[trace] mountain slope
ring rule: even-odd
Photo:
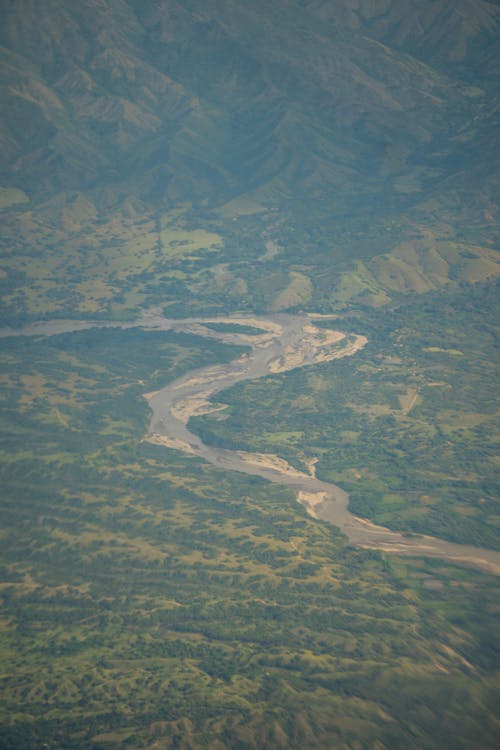
[[[120,0],[84,1],[75,6],[56,0],[23,0],[5,6],[0,31],[2,49],[0,138],[2,147],[0,183],[6,191],[23,190],[31,202],[4,209],[7,288],[6,316],[33,315],[47,303],[47,290],[60,279],[70,283],[65,256],[77,274],[91,264],[95,278],[106,284],[108,297],[101,297],[101,310],[109,315],[171,296],[164,283],[153,288],[130,277],[116,277],[98,257],[108,247],[143,236],[143,222],[159,227],[163,215],[182,207],[190,227],[212,226],[224,239],[232,276],[243,280],[247,292],[235,302],[242,307],[260,305],[245,258],[234,243],[231,222],[242,214],[258,217],[239,230],[260,238],[253,252],[257,258],[268,236],[290,249],[276,259],[286,273],[295,269],[335,287],[347,260],[378,255],[389,253],[414,234],[429,233],[452,242],[474,225],[474,246],[497,242],[485,215],[492,215],[497,180],[496,106],[490,77],[498,56],[493,43],[498,27],[498,5],[464,1],[458,9],[441,0],[422,4],[297,2],[228,0],[141,2]],[[31,260],[35,241],[57,255],[45,265],[46,281],[37,278]],[[181,296],[195,289],[199,304],[211,294],[210,268],[187,284]],[[314,270],[303,264],[290,223],[299,224],[302,241],[313,246]],[[61,288],[59,302],[47,306],[54,312],[68,313],[69,297]],[[312,298],[321,306],[332,304],[317,285]],[[24,285],[30,278],[38,303],[31,302]],[[160,276],[161,266],[148,263],[141,270]],[[142,264],[139,250],[134,261],[137,270]],[[334,273],[332,258],[342,264]],[[286,284],[269,293],[280,295]]]
[[[403,532],[498,548],[497,394],[495,344],[498,338],[498,148],[499,3],[495,0],[6,0],[0,4],[0,328],[53,318],[88,319],[90,328],[52,336],[6,336],[0,354],[1,591],[0,652],[2,659],[0,746],[13,750],[62,747],[75,750],[320,750],[332,748],[493,750],[498,744],[498,577],[450,562],[349,547],[339,529],[308,516],[291,491],[258,478],[209,465],[191,455],[143,440],[150,420],[145,395],[201,367],[219,367],[243,354],[229,332],[256,329],[228,323],[247,313],[334,313],[336,329],[365,336],[368,344],[354,356],[270,375],[221,393],[221,408],[197,417],[191,426],[205,441],[276,456],[348,491],[355,513]],[[162,313],[171,319],[234,314],[214,325],[233,345],[187,333],[93,324]]]
[[[397,3],[384,0],[334,0],[308,0],[305,5],[320,18],[339,27],[361,32],[388,45],[402,50],[439,67],[458,71],[470,81],[477,80],[483,86],[486,80],[492,83],[498,82],[498,36],[500,29],[500,9],[498,3],[485,0],[427,0],[417,3],[406,0]]]

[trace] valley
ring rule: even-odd
[[[394,532],[353,515],[348,509],[349,496],[340,487],[318,480],[315,476],[298,471],[277,456],[234,451],[205,445],[187,427],[190,417],[220,410],[224,405],[214,406],[210,403],[211,396],[241,381],[353,355],[366,344],[366,337],[356,336],[352,344],[338,344],[346,337],[327,329],[316,329],[310,324],[315,315],[303,318],[283,315],[270,320],[258,317],[245,321],[267,330],[266,334],[252,337],[236,334],[218,335],[225,343],[252,345],[252,352],[244,355],[233,364],[190,373],[156,392],[145,395],[153,411],[149,434],[145,439],[157,444],[179,449],[200,457],[221,468],[260,476],[271,481],[279,481],[295,491],[299,500],[313,517],[332,523],[347,535],[350,542],[358,546],[405,554],[438,557],[479,567],[500,575],[500,552],[451,543],[422,535],[410,536]],[[187,331],[203,335],[203,319],[195,322],[189,320]],[[240,323],[246,319],[228,318],[225,322]],[[182,329],[186,323],[179,321],[174,326]],[[165,323],[160,320],[156,324],[160,329]],[[166,322],[167,329],[172,323]],[[332,337],[336,345],[332,346]]]
[[[436,557],[471,565],[500,576],[500,552],[466,545],[458,545],[428,536],[401,534],[357,517],[348,510],[349,495],[337,485],[316,479],[316,474],[299,471],[275,455],[224,449],[205,444],[188,428],[189,418],[224,410],[224,404],[213,405],[211,396],[240,382],[330,361],[353,355],[367,344],[367,338],[361,335],[351,336],[330,329],[314,327],[315,314],[300,316],[285,315],[176,320],[163,318],[153,311],[144,314],[142,320],[120,324],[102,322],[100,328],[117,327],[123,330],[138,327],[154,331],[175,331],[219,340],[225,344],[245,347],[250,349],[233,363],[193,371],[158,390],[144,395],[153,413],[145,441],[200,457],[219,468],[259,476],[272,482],[278,482],[292,488],[298,500],[314,518],[331,523],[340,529],[355,546],[407,555]],[[47,321],[15,331],[0,328],[0,336],[50,336],[77,330],[93,329],[96,323],[80,321]],[[412,398],[410,407],[415,404],[416,394]],[[318,318],[325,324],[325,315]]]
[[[500,7],[497,0],[83,0],[18,0],[2,4],[0,33],[0,746],[6,750],[377,750],[494,750],[498,744],[500,555],[499,464],[499,156]]]

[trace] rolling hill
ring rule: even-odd
[[[405,537],[406,548],[425,550],[424,534],[470,548],[469,560],[498,549],[498,248],[500,3],[494,0],[6,0],[0,6],[0,497],[0,746],[9,750],[41,748],[76,750],[395,750],[492,750],[498,746],[498,580],[493,567],[468,568],[461,558],[404,557],[393,550],[354,548],[336,526],[308,515],[291,487],[209,464],[161,435],[146,439],[151,419],[145,396],[204,366],[220,376],[225,363],[248,356],[248,343],[233,334],[258,333],[255,313],[266,313],[273,331],[283,312],[313,313],[316,327],[338,327],[340,335],[316,330],[317,342],[345,340],[348,355],[297,368],[297,348],[285,352],[293,371],[276,366],[267,377],[237,383],[211,408],[205,400],[188,425],[207,444],[272,456],[274,463],[344,488],[360,528],[382,523]],[[118,322],[161,314],[170,318],[208,318],[207,325],[151,331]],[[33,335],[13,336],[6,328],[34,322]],[[56,320],[56,336],[40,335],[46,320]]]
[[[497,174],[495,78],[499,9],[494,3],[464,2],[453,8],[446,2],[409,3],[189,2],[83,2],[75,6],[53,0],[7,3],[2,12],[1,136],[5,269],[8,291],[5,316],[32,316],[42,309],[55,279],[74,283],[70,268],[84,270],[90,252],[94,277],[109,290],[96,306],[108,314],[135,309],[138,303],[156,303],[169,292],[164,284],[155,293],[135,277],[119,278],[99,260],[99,250],[126,241],[148,242],[143,223],[147,220],[154,227],[178,208],[193,228],[211,225],[230,243],[232,220],[246,217],[247,230],[264,245],[267,236],[288,246],[295,244],[286,229],[295,220],[308,243],[329,246],[316,261],[313,276],[326,276],[331,286],[339,283],[336,265],[366,255],[368,223],[372,256],[390,253],[416,234],[459,245],[461,233],[474,224],[473,244],[485,248],[496,242],[493,223]],[[227,253],[230,272],[242,277],[249,293],[237,302],[241,308],[258,305],[242,250],[232,244]],[[31,257],[55,253],[58,257],[47,262],[45,279],[33,275]],[[51,312],[67,313],[70,303],[63,285]],[[279,261],[303,265],[293,250]],[[419,291],[434,281],[408,283],[404,288]],[[210,284],[196,283],[197,295],[208,295]],[[26,283],[36,287],[36,303],[26,295]],[[315,298],[321,306],[331,306],[318,289]],[[141,256],[134,255],[134,267],[141,268]],[[492,271],[488,260],[480,278]],[[26,203],[16,203],[19,189]],[[382,280],[382,295],[391,288]],[[68,252],[71,264],[60,260]]]

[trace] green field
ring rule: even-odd
[[[348,491],[353,513],[411,536],[422,533],[476,547],[500,550],[498,360],[499,196],[498,97],[500,3],[487,0],[81,0],[75,2],[3,2],[0,27],[0,495],[0,750],[497,750],[499,731],[498,577],[461,565],[352,548],[337,528],[309,517],[290,489],[239,472],[224,472],[194,457],[145,440],[151,417],[144,395],[197,368],[226,363],[249,351],[261,317],[294,313],[347,333],[343,343],[368,340],[355,355],[258,379],[215,394],[213,409],[200,407],[189,426],[207,444],[277,456]],[[6,329],[54,320],[100,322],[107,326],[54,336],[2,337]],[[150,330],[110,328],[106,324],[148,320],[152,326],[160,317],[207,322],[203,337]]]
[[[493,706],[497,670],[495,632],[497,582],[494,578],[440,562],[409,560],[348,548],[337,529],[311,520],[287,490],[259,479],[220,472],[197,459],[141,442],[148,423],[147,405],[141,394],[196,366],[237,356],[238,350],[184,335],[107,329],[86,331],[44,339],[22,338],[2,341],[1,477],[4,499],[2,512],[1,743],[4,748],[178,748],[297,748],[405,746],[493,749],[497,737]],[[296,434],[277,434],[280,449],[295,444]],[[323,367],[303,375],[325,384]],[[258,388],[272,388],[273,379],[266,379]]]
[[[424,295],[387,312],[383,310],[325,323],[367,334],[369,344],[352,358],[242,384],[216,397],[228,405],[223,422],[207,415],[193,419],[192,424],[206,442],[243,449],[276,453],[303,469],[315,458],[317,476],[341,485],[350,492],[352,511],[398,530],[432,534],[460,542],[498,548],[498,381],[496,338],[497,286],[493,284],[453,292]]]

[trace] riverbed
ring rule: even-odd
[[[211,396],[239,382],[354,355],[367,344],[366,336],[358,334],[345,334],[332,329],[314,326],[315,315],[278,314],[267,316],[237,316],[210,318],[169,319],[157,314],[149,314],[133,322],[45,321],[17,330],[0,328],[0,336],[46,336],[98,327],[141,328],[160,331],[170,330],[199,335],[247,347],[247,353],[230,363],[202,368],[188,373],[155,392],[144,394],[152,411],[149,431],[144,440],[195,455],[224,470],[242,472],[285,485],[295,492],[297,499],[314,518],[336,525],[355,546],[380,550],[405,555],[434,557],[479,568],[496,575],[500,574],[500,552],[488,549],[454,543],[426,535],[407,535],[393,531],[356,516],[349,511],[349,496],[342,488],[316,477],[313,464],[309,473],[300,471],[278,456],[218,448],[207,445],[188,428],[190,416],[206,413],[220,407],[210,401]],[[210,328],[209,324],[222,322],[234,326],[235,332],[223,332]],[[257,335],[237,332],[237,325],[260,329]]]

